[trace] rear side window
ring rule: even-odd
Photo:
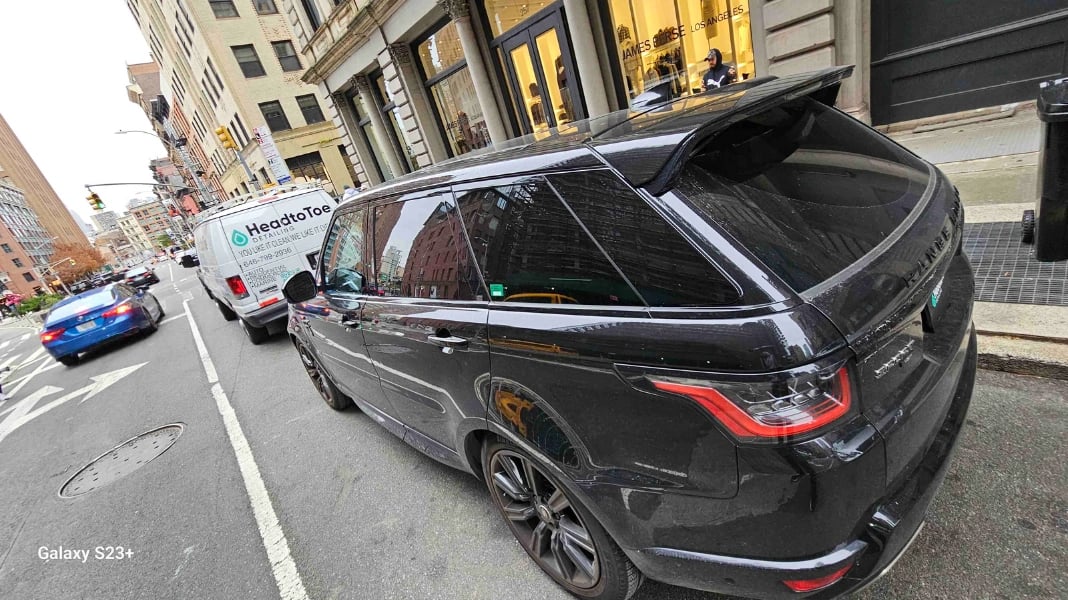
[[[821,283],[860,259],[888,236],[912,211],[924,194],[930,177],[924,163],[862,124],[828,106],[806,97],[785,104],[724,129],[685,167],[674,191],[698,212],[732,236],[798,293]]]
[[[551,176],[550,181],[580,220],[650,306],[721,306],[736,303],[740,297],[737,287],[703,256],[639,196],[609,171],[590,171]]]
[[[586,233],[543,178],[529,178],[510,184],[459,192],[457,202],[477,261],[482,270],[492,301],[599,305],[642,306],[643,302]]]

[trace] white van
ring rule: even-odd
[[[243,330],[253,344],[260,344],[273,333],[284,329],[288,306],[282,295],[282,284],[300,270],[313,270],[336,202],[317,182],[281,186],[229,200],[200,214],[194,232],[196,250],[199,257],[199,278],[224,318],[229,321],[239,319]],[[191,261],[183,261],[182,266],[192,266]]]

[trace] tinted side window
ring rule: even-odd
[[[542,178],[530,178],[512,184],[463,192],[458,198],[459,207],[476,257],[488,284],[491,298],[495,301],[601,305],[644,305],[641,300],[567,210],[550,186]]]
[[[639,196],[611,172],[595,171],[551,176],[550,180],[561,196],[650,306],[712,306],[733,304],[741,297],[734,284],[702,255]]]
[[[378,295],[449,300],[485,300],[485,293],[462,232],[462,225],[456,213],[456,207],[451,195],[442,194],[379,206],[374,209],[374,247],[375,283]]]
[[[366,237],[364,229],[365,221],[365,210],[339,215],[335,220],[328,234],[323,253],[322,274],[324,289],[329,293],[363,293],[367,291],[369,270],[365,261],[365,251]]]

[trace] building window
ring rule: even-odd
[[[247,144],[250,139],[245,127],[242,122],[240,117],[236,112],[234,115],[234,120],[242,136],[243,136]]]
[[[254,5],[257,13],[261,15],[274,14],[278,12],[274,0],[254,0]]]
[[[460,155],[474,149],[486,147],[489,143],[489,133],[464,57],[456,26],[453,22],[449,22],[435,31],[415,47],[424,81],[433,102],[437,119],[452,156]]]
[[[263,76],[265,75],[265,71],[260,61],[253,45],[231,46],[234,55],[245,77],[249,78]]]
[[[738,82],[755,76],[749,0],[675,0],[671,2],[629,2],[625,0],[610,0],[609,5],[612,26],[608,46],[615,49],[614,69],[618,69],[615,77],[628,102],[638,95],[655,87],[676,97],[702,91],[702,79],[707,70],[706,56],[714,48],[720,51],[724,63],[736,68]]]
[[[284,159],[294,181],[299,177],[308,180],[319,179],[325,181],[329,181],[321,156],[318,151],[306,154]]]
[[[291,129],[289,122],[279,101],[269,101],[271,102],[260,103],[259,106],[267,125],[272,132],[278,132]]]
[[[209,56],[206,60],[207,66],[214,80],[217,84],[219,90],[226,90],[214,66],[210,57]]]
[[[287,40],[281,41],[271,42],[275,52],[283,71],[296,71],[302,69],[299,59],[291,42]]]
[[[271,180],[266,169],[262,167],[259,170],[259,176],[262,183],[266,184],[270,184]]]
[[[316,96],[313,93],[308,95],[300,96],[296,97],[297,103],[301,110],[305,120],[306,124],[313,124],[325,121],[325,118],[318,103]]]
[[[240,17],[232,0],[209,0],[209,3],[216,18],[223,18]]]
[[[389,128],[387,135],[398,156],[403,157],[404,165],[408,172],[414,171],[417,163],[411,153],[411,149],[404,138],[396,105],[387,87],[383,73],[379,72],[371,77],[373,84],[372,94],[376,105],[383,115],[383,120],[388,124]]]
[[[15,267],[21,268],[24,266],[20,258],[13,258],[12,261]]]
[[[22,274],[26,282],[32,282],[36,279],[35,278],[32,274],[28,272],[25,272]]]
[[[553,0],[537,0],[522,2],[517,2],[513,0],[483,0],[484,9],[492,29],[492,36],[496,37],[510,30],[543,8],[553,3]],[[660,2],[649,2],[650,5],[655,5],[656,9],[661,9]],[[629,0],[614,0],[616,4],[622,2],[626,4]]]
[[[13,251],[12,250],[9,244],[3,243],[4,244],[0,244],[0,248],[6,253],[10,253]]]
[[[349,107],[353,110],[360,132],[373,160],[373,164],[363,166],[372,168],[381,180],[388,180],[396,177],[390,169],[388,164],[384,159],[373,130],[370,118],[362,108],[362,104],[357,91],[353,88],[346,96],[348,100]]]
[[[318,30],[322,25],[322,20],[315,4],[315,0],[301,0],[301,4],[305,12],[313,31]]]

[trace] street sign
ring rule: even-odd
[[[254,127],[254,133],[277,183],[282,184],[289,182],[292,178],[286,165],[284,160],[279,154],[275,145],[270,131],[267,126]]]

